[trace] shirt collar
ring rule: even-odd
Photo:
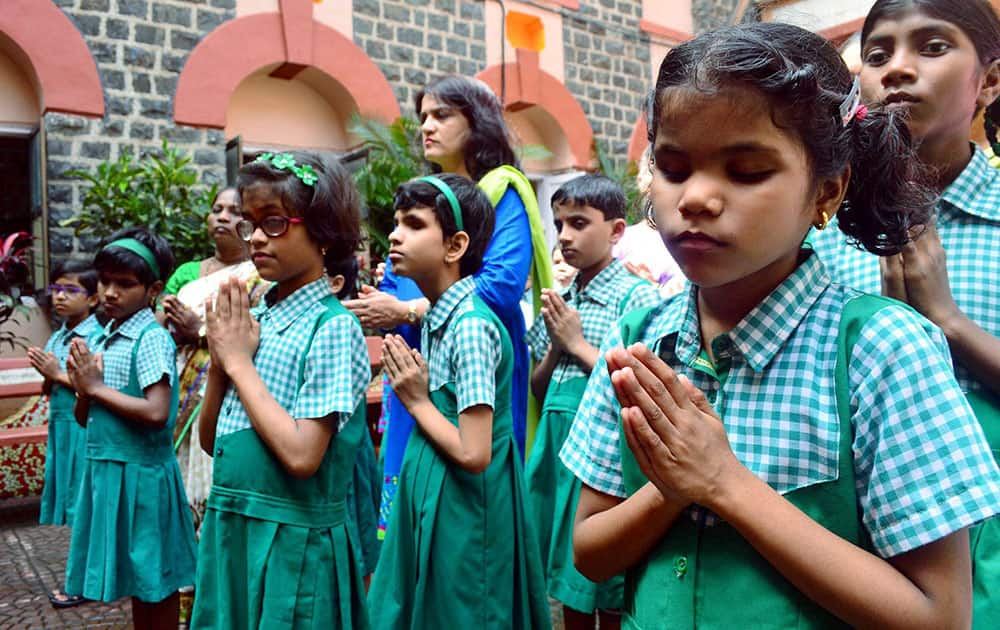
[[[582,290],[578,290],[576,279],[563,294],[571,299],[578,297],[585,297],[603,306],[608,306],[614,299],[623,277],[629,273],[622,262],[616,259],[612,259],[611,263],[599,272]]]
[[[990,166],[988,157],[978,146],[974,145],[972,158],[959,175],[942,193],[941,200],[958,210],[991,221],[1000,221],[1000,204],[996,195],[986,195],[990,190],[1000,190],[1000,170]]]
[[[428,330],[432,332],[442,327],[449,319],[451,315],[460,303],[474,291],[475,286],[472,276],[467,276],[449,287],[427,312],[424,317]]]
[[[146,327],[155,320],[153,312],[150,308],[142,308],[131,316],[116,329],[112,330],[114,324],[114,320],[109,321],[104,328],[102,336],[106,339],[116,335],[120,335],[132,339],[137,339]]]
[[[100,325],[95,314],[91,314],[67,332],[67,337],[72,336],[77,336],[86,337],[92,334],[93,332],[101,329]]]
[[[724,335],[745,358],[755,372],[762,371],[792,335],[800,323],[831,282],[830,278],[818,257],[811,249],[804,249],[805,260],[777,287],[730,331]],[[679,308],[670,309],[669,315],[660,319],[652,333],[656,340],[676,333],[675,356],[687,365],[693,363],[700,353],[702,345],[697,309],[697,288],[692,286],[684,297],[686,302]]]
[[[284,330],[316,303],[332,294],[328,279],[324,276],[303,286],[284,298],[276,302],[271,303],[276,297],[277,285],[273,286],[265,295],[257,312],[261,320],[271,319],[277,332]]]

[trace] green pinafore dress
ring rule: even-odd
[[[379,564],[368,596],[372,627],[381,630],[467,628],[478,630],[543,629],[552,627],[535,533],[525,507],[523,474],[513,433],[509,396],[514,353],[508,337],[502,333],[502,351],[492,432],[492,459],[486,470],[479,474],[468,473],[446,459],[418,428],[410,435],[403,458],[398,489]],[[457,400],[453,382],[429,393],[433,405],[454,424],[458,424]],[[479,298],[474,296],[474,310],[453,317],[477,316],[492,322],[501,331],[505,330],[501,322]]]
[[[95,600],[112,601],[127,596],[149,603],[159,602],[175,593],[180,588],[194,583],[195,555],[194,529],[171,439],[178,399],[176,381],[171,389],[171,414],[166,426],[151,430],[119,417],[95,402],[91,405],[87,432],[86,463],[75,508],[76,512],[67,565],[65,592]],[[141,336],[161,326],[154,321],[143,329],[133,344],[128,384],[121,392],[134,397],[145,396],[138,382],[136,365]]]
[[[49,419],[45,466],[45,479],[41,500],[39,522],[43,524],[73,526],[74,506],[85,464],[86,440],[86,430],[77,423],[74,416],[75,395],[73,391],[59,384],[53,384],[49,404]]]
[[[973,576],[973,630],[994,630],[1000,619],[1000,517],[995,517],[969,528]],[[989,392],[967,392],[967,398],[980,424],[991,447],[995,461],[1000,462],[1000,398]]]
[[[703,516],[696,521],[684,512],[645,561],[626,572],[624,627],[636,630],[664,629],[797,628],[821,629],[850,627],[802,594],[764,559],[734,528],[724,522],[708,527]],[[840,426],[838,478],[783,494],[787,500],[835,534],[870,551],[871,547],[858,510],[853,462],[847,367],[850,348],[866,320],[886,303],[883,298],[864,295],[847,302],[842,315],[838,340],[836,394]],[[630,497],[648,482],[621,433],[620,439],[624,483]],[[624,346],[640,339],[649,313],[648,308],[631,314],[621,321]]]
[[[237,629],[367,629],[368,624],[363,581],[347,524],[347,492],[357,452],[366,428],[364,400],[332,439],[319,467],[309,479],[293,479],[252,428],[216,437],[212,483],[201,537],[195,606],[190,628]],[[326,312],[319,320],[316,329],[334,315],[348,312],[330,295]],[[302,357],[297,378],[302,383],[306,356]]]

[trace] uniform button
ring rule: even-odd
[[[223,455],[223,448],[220,447],[216,450],[215,454],[217,457]]]
[[[674,568],[677,579],[683,578],[686,573],[688,569],[688,563],[687,558],[683,556],[680,556],[674,559]]]

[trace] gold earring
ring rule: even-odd
[[[826,211],[822,211],[822,220],[818,224],[814,224],[815,228],[820,231],[824,230],[827,226],[829,222],[829,216]]]

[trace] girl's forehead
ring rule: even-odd
[[[70,285],[74,285],[82,287],[78,274],[74,273],[65,273],[58,276],[55,280],[55,284]]]
[[[267,211],[275,213],[287,212],[287,208],[285,208],[282,195],[271,183],[262,182],[253,184],[244,188],[241,195],[242,209],[244,213],[252,213],[260,211]]]

